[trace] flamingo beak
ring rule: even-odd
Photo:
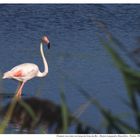
[[[47,44],[48,48],[49,50],[51,46],[49,41],[49,43]]]

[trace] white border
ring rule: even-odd
[[[51,4],[57,3],[60,4],[66,3],[64,4],[77,4],[75,3],[79,4],[77,3],[86,4],[99,4],[103,3],[102,4],[106,3],[119,4],[123,4],[121,3],[128,4],[139,4],[140,2],[139,0],[132,0],[134,1],[130,0],[1,0],[0,3],[3,4],[9,3],[13,3],[18,4],[16,3],[21,4],[33,4],[31,3],[38,4],[48,4],[46,3]]]
[[[76,134],[62,134],[58,135],[52,134],[16,134],[18,135],[14,134],[0,134],[0,139],[3,140],[26,140],[24,139],[33,140],[52,140],[56,139],[61,140],[78,140],[85,139],[83,140],[87,139],[94,140],[92,139],[101,140],[107,140],[109,139],[118,140],[118,138],[122,140],[128,140],[132,139],[137,140],[135,139],[140,138],[140,134],[78,134],[80,135]]]

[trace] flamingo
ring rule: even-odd
[[[45,77],[48,73],[48,66],[43,50],[43,44],[47,44],[49,50],[50,46],[50,44],[49,40],[47,36],[43,36],[40,44],[40,52],[43,60],[44,66],[44,71],[42,72],[40,72],[39,68],[36,64],[32,63],[24,63],[14,67],[9,71],[8,71],[4,73],[2,78],[4,79],[9,78],[7,79],[12,79],[16,80],[20,82],[20,85],[17,92],[16,96],[18,99],[21,98],[22,90],[25,83],[29,80],[33,79],[35,77]]]

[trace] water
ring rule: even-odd
[[[28,97],[33,96],[38,96],[44,98],[50,99],[56,103],[60,103],[60,90],[64,85],[64,89],[70,110],[73,112],[82,104],[88,102],[68,80],[63,78],[63,71],[74,81],[85,89],[95,98],[99,100],[101,104],[105,106],[115,113],[124,113],[130,110],[120,101],[120,96],[126,98],[126,91],[122,77],[122,76],[114,65],[112,59],[100,43],[97,36],[99,30],[93,21],[93,19],[101,20],[103,22],[107,24],[109,31],[119,38],[122,42],[126,44],[128,50],[132,50],[137,46],[136,37],[140,35],[140,5],[97,5],[93,4],[85,5],[86,4],[78,5],[47,4],[37,5],[30,4],[26,5],[8,5],[0,4],[0,24],[1,22],[0,31],[0,71],[4,72],[11,69],[12,67],[21,63],[30,62],[37,64],[43,72],[43,65],[39,50],[39,45],[41,37],[46,34],[48,35],[52,46],[50,50],[44,49],[49,66],[49,73],[47,77],[40,79],[36,78],[28,82],[27,83],[24,88],[23,94]],[[80,118],[89,124],[100,128],[103,120],[97,109],[91,105]],[[17,84],[17,82],[10,80],[3,80],[2,83],[4,87],[3,91],[6,93],[11,93],[15,91]]]

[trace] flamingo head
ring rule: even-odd
[[[41,43],[47,44],[49,50],[50,48],[50,42],[47,36],[43,36],[41,41],[43,42]]]

